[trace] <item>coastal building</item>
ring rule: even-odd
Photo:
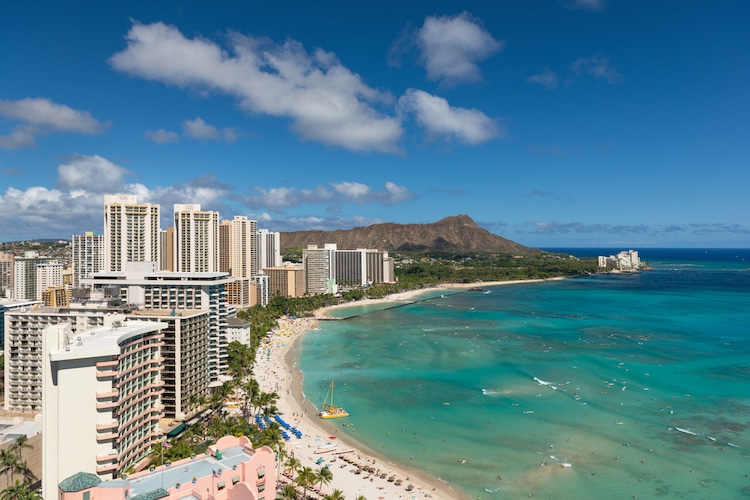
[[[162,271],[175,271],[174,256],[174,227],[169,227],[160,231],[160,252],[161,260],[158,269]]]
[[[43,342],[43,448],[42,487],[45,492],[55,491],[62,480],[80,471],[94,474],[101,480],[115,478],[130,467],[139,470],[147,466],[150,448],[161,439],[162,433],[158,423],[162,413],[161,397],[163,390],[161,371],[162,324],[156,322],[127,320],[121,315],[107,316],[104,327],[74,335],[69,324],[49,326],[42,336]]]
[[[82,235],[73,235],[72,240],[72,255],[73,277],[72,285],[75,289],[81,287],[81,279],[87,278],[91,277],[94,273],[104,270],[104,237],[93,232],[87,232]]]
[[[14,254],[0,252],[0,297],[9,298],[12,292],[13,286]]]
[[[63,264],[54,261],[37,265],[36,274],[36,300],[43,300],[43,292],[48,288],[55,288],[63,286],[63,272],[64,268]]]
[[[144,269],[129,268],[124,272],[98,273],[89,281],[95,290],[117,289],[118,297],[123,303],[134,305],[140,309],[173,310],[206,310],[209,314],[208,367],[212,383],[219,381],[219,375],[226,371],[227,361],[226,321],[233,309],[227,301],[227,285],[234,280],[225,273],[199,273],[155,272]]]
[[[269,267],[276,267],[282,265],[282,259],[280,249],[280,232],[270,232],[266,229],[257,229],[258,245],[258,270]]]
[[[198,403],[201,397],[208,397],[210,377],[208,368],[209,326],[209,312],[205,310],[144,310],[131,311],[127,316],[129,318],[162,323],[167,326],[162,330],[163,345],[161,351],[163,369],[161,377],[164,383],[162,399],[164,417],[180,421],[187,419],[199,410]]]
[[[253,305],[259,304],[264,307],[268,305],[269,299],[269,277],[261,271],[252,278],[257,288],[257,301]]]
[[[320,248],[316,245],[310,245],[302,251],[303,265],[305,276],[305,292],[312,295],[317,294],[337,293],[336,278],[336,265],[335,254],[337,249],[336,244],[325,244],[323,248]]]
[[[252,292],[256,288],[250,278],[241,278],[235,277],[227,285],[227,303],[241,308],[246,308],[254,305],[253,297],[257,295]]]
[[[230,222],[231,227],[229,241],[230,272],[233,277],[240,278],[251,278],[257,273],[258,267],[258,249],[257,222],[253,220],[249,220],[246,216],[235,216]]]
[[[104,271],[121,271],[126,262],[154,262],[157,266],[161,262],[159,238],[160,233],[159,224],[160,209],[158,204],[138,204],[136,195],[104,195]]]
[[[72,333],[79,333],[103,326],[107,316],[128,311],[129,307],[115,306],[109,301],[90,297],[63,307],[46,307],[36,302],[16,302],[12,308],[8,307],[4,312],[5,393],[4,406],[6,411],[25,412],[39,412],[42,408],[42,399],[40,389],[42,385],[42,341],[46,327],[63,324],[70,325]]]
[[[271,500],[275,498],[277,485],[275,453],[267,445],[254,450],[248,437],[224,436],[203,455],[174,462],[169,466],[159,466],[153,471],[144,471],[122,478],[104,482],[97,476],[83,469],[61,480],[54,489],[57,500],[142,500],[159,498],[169,500],[192,499],[217,500]]]
[[[176,272],[219,272],[219,213],[214,211],[202,211],[200,204],[174,204],[174,263]]]
[[[54,258],[40,257],[38,253],[34,251],[28,251],[24,253],[24,257],[15,257],[14,262],[13,289],[13,298],[17,300],[41,300],[41,290],[37,290],[37,269],[40,264],[45,264],[57,262]]]
[[[227,333],[228,342],[239,342],[246,346],[250,346],[250,323],[236,317],[228,318]]]
[[[42,293],[42,303],[48,307],[64,307],[70,304],[71,293],[70,288],[63,286],[56,287],[46,287]]]
[[[269,297],[272,298],[278,295],[295,298],[304,296],[305,292],[304,267],[300,264],[289,264],[281,266],[263,268],[264,273],[268,275],[269,281]]]
[[[0,299],[0,349],[5,349],[6,341],[6,334],[5,336],[6,328],[5,317],[7,313],[16,310],[25,310],[40,303],[39,301],[31,300],[22,300],[6,299]],[[5,353],[6,365],[8,360],[8,353]],[[8,373],[8,369],[5,365],[4,369],[6,374]]]
[[[392,274],[388,272],[392,267],[392,259],[390,263],[390,268],[387,264],[389,260],[387,252],[371,249],[358,249],[354,250],[337,250],[335,254],[336,262],[336,281],[340,288],[352,288],[393,281]]]
[[[598,256],[598,263],[599,267],[612,267],[619,270],[638,270],[641,266],[641,261],[637,251],[631,250],[622,251],[615,255],[605,256]]]
[[[231,273],[231,241],[232,221],[228,220],[222,220],[219,226],[219,272],[224,272]]]

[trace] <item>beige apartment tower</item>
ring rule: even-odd
[[[219,213],[214,211],[202,211],[200,204],[174,204],[174,257],[175,272],[197,273],[202,272],[219,272]]]
[[[124,262],[154,262],[157,266],[160,262],[159,225],[160,208],[158,204],[138,204],[136,196],[132,195],[105,195],[104,200],[104,271],[122,271]]]

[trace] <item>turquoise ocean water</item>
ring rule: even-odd
[[[322,322],[321,330],[305,335],[300,360],[306,396],[319,407],[332,377],[336,382],[336,401],[352,414],[340,431],[391,459],[440,478],[474,498],[574,498],[750,498],[750,250],[713,251],[643,250],[640,257],[654,264],[654,270],[635,274],[607,275],[428,296],[418,303],[385,309],[348,308],[346,320]]]

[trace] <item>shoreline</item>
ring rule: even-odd
[[[315,329],[319,320],[341,319],[328,315],[330,311],[349,307],[396,302],[414,302],[420,295],[447,290],[458,290],[559,280],[564,278],[520,280],[458,284],[445,284],[433,287],[396,293],[377,299],[365,299],[327,307],[316,310],[313,318],[281,318],[277,327],[264,340],[256,355],[253,373],[263,392],[275,391],[279,396],[277,407],[285,420],[302,432],[302,437],[284,442],[287,452],[297,458],[302,466],[317,470],[322,466],[328,465],[333,474],[333,479],[322,487],[322,495],[339,488],[350,499],[362,495],[369,500],[432,498],[437,500],[470,499],[468,495],[453,488],[445,481],[391,460],[359,443],[353,441],[349,435],[340,435],[335,423],[318,418],[314,405],[305,396],[302,389],[303,374],[297,366],[302,339],[305,333]],[[339,443],[333,452],[315,454],[317,446],[328,442]],[[374,469],[376,473],[365,472],[349,462],[355,462]],[[403,481],[399,487],[387,480],[392,476]],[[346,451],[346,454],[334,455],[337,450]],[[411,492],[406,489],[410,484],[414,486]],[[325,462],[316,463],[321,457]],[[380,479],[384,472],[387,478]]]

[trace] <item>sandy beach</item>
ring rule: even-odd
[[[461,284],[448,284],[437,287],[393,294],[381,299],[369,299],[333,306],[316,311],[314,318],[281,318],[278,327],[267,336],[258,352],[253,372],[264,392],[276,391],[279,396],[278,407],[284,420],[303,433],[300,439],[293,438],[285,443],[287,451],[298,459],[302,466],[308,466],[316,470],[327,465],[333,473],[333,480],[322,488],[322,495],[339,488],[351,500],[361,495],[370,500],[431,498],[436,499],[457,499],[469,497],[453,489],[447,483],[428,475],[391,462],[385,457],[349,440],[349,437],[337,431],[341,420],[323,420],[316,416],[316,409],[302,394],[302,375],[296,365],[299,356],[300,340],[304,333],[316,328],[319,320],[328,319],[327,313],[333,309],[370,304],[416,300],[420,295],[441,290],[460,289],[535,282],[544,280],[524,280],[520,281],[488,282]],[[328,443],[338,443],[330,452],[318,453],[318,446]],[[411,491],[406,490],[412,484]]]

